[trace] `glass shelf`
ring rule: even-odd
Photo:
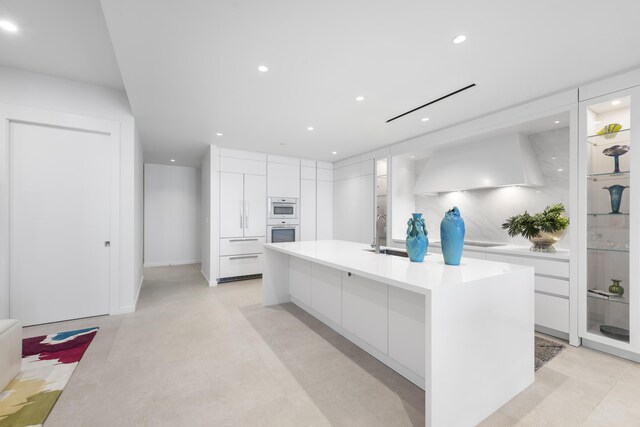
[[[595,251],[610,252],[625,253],[629,253],[629,250],[627,249],[617,249],[603,248],[587,247],[588,250]]]
[[[620,217],[629,216],[629,213],[626,213],[620,212],[618,213],[587,213],[587,215],[592,216],[609,216],[614,218],[616,217]]]
[[[603,337],[604,337],[622,342],[629,342],[629,340],[627,339],[618,338],[610,336],[611,335],[606,335],[600,331],[599,326],[600,325],[589,328],[587,331],[589,333]]]
[[[619,144],[631,141],[630,140],[630,129],[623,129],[614,134],[592,135],[587,137],[587,141],[591,144],[595,146],[599,146],[609,144]]]
[[[589,292],[587,292],[587,294],[588,298],[592,298],[598,300],[615,303],[628,305],[629,301],[624,297],[609,297],[602,295],[596,294]]]
[[[627,180],[630,176],[630,172],[628,171],[621,171],[623,172],[615,173],[601,173],[591,174],[587,175],[587,178],[597,181],[601,179],[610,178],[618,178],[622,179],[627,178]]]

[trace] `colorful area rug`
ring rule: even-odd
[[[0,427],[11,427],[38,426],[42,425],[68,382],[80,360],[96,334],[97,327],[23,339],[22,366],[21,372],[0,394]]]
[[[552,359],[563,350],[565,346],[556,342],[539,337],[535,336],[535,369],[536,371]]]

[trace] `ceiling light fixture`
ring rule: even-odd
[[[426,122],[430,120],[429,119],[428,117],[425,117],[421,119],[422,122]]]
[[[215,134],[219,137],[223,136],[223,134],[219,132]]]
[[[307,128],[308,131],[313,131],[314,129],[315,128],[310,126],[308,127]]]
[[[556,170],[559,172],[563,172],[563,170],[564,169],[560,168]]]
[[[332,154],[335,155],[337,154],[337,151],[333,151]]]
[[[618,105],[622,102],[619,100],[615,100],[611,102],[611,105],[614,106]]]
[[[557,120],[553,123],[558,124],[561,122],[558,120]]]
[[[466,41],[466,36],[461,34],[461,35],[456,36],[453,40],[453,43],[456,44],[460,44]]]
[[[170,162],[174,162],[177,160],[174,159],[170,159]]]
[[[268,67],[264,65],[260,65],[258,68],[259,71],[262,72],[266,72],[268,71]]]
[[[13,23],[9,21],[4,20],[0,20],[0,28],[5,31],[8,32],[14,33],[18,31],[18,27]]]
[[[364,97],[362,96],[358,96],[357,98],[356,96],[356,101],[358,102],[362,102],[364,99]]]

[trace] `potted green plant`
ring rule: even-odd
[[[561,240],[564,236],[570,220],[562,215],[566,212],[563,203],[558,203],[546,207],[543,211],[532,215],[526,211],[522,214],[510,217],[502,225],[502,229],[508,230],[508,234],[512,237],[520,235],[529,240],[532,244],[531,251],[542,252],[555,252],[553,245]]]

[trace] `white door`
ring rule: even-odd
[[[242,237],[244,228],[244,211],[243,188],[243,174],[220,172],[220,237]]]
[[[266,234],[267,213],[266,178],[265,176],[245,174],[244,177],[244,203],[245,205],[244,236],[248,237],[265,236]]]
[[[309,241],[316,240],[316,181],[304,179],[300,181],[301,185],[300,210],[300,240],[304,240]]]
[[[10,261],[9,266],[10,316],[22,320],[23,326],[107,314],[110,306],[110,254],[105,242],[110,240],[110,137],[104,134],[24,123],[11,123],[9,152],[11,157],[10,188]]]

